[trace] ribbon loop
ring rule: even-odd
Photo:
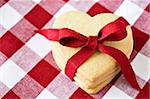
[[[127,36],[126,29],[127,24],[128,25],[127,21],[126,21],[120,17],[121,18],[119,18],[115,21],[110,23],[105,26],[100,30],[101,36],[99,39],[99,40],[112,41],[118,41],[123,39]]]
[[[76,48],[74,47],[79,47],[84,45],[86,43],[87,37],[78,33],[73,30],[68,29],[64,28],[60,30],[59,35],[59,40],[60,44],[65,45],[63,46],[73,47]]]

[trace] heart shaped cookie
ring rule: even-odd
[[[96,93],[105,86],[119,73],[120,69],[117,65],[116,61],[110,56],[99,51],[97,51],[87,60],[78,68],[76,73],[74,77],[75,82],[84,90],[89,93]],[[85,13],[78,11],[72,11],[64,14],[57,18],[53,26],[53,28],[61,29],[62,28],[68,28],[76,31],[86,36],[93,36],[97,35],[100,29],[107,24],[116,20],[119,16],[109,13],[105,13],[96,15],[97,16],[92,17]],[[53,51],[52,49],[53,56],[57,64],[64,73],[64,71],[65,67],[68,60],[68,59],[81,49],[82,48],[73,48],[60,45],[58,42],[54,42]],[[127,33],[127,37],[124,39],[120,41],[108,41],[103,44],[114,47],[120,50],[129,58],[133,48],[133,42],[132,31],[129,25],[126,27]]]

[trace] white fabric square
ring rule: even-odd
[[[22,19],[22,16],[13,8],[12,8],[8,3],[6,4],[0,8],[0,24],[5,28],[8,30],[11,28],[18,22]]]
[[[133,99],[133,98],[129,96],[125,93],[116,87],[114,86],[112,86],[109,90],[103,97],[102,99]]]
[[[0,39],[7,31],[0,23]]]
[[[142,54],[140,53],[138,53],[136,57],[134,59],[131,64],[132,64],[134,72],[137,74],[135,75],[139,75],[138,76],[146,81],[148,81],[150,78],[150,59]]]
[[[135,4],[131,2],[128,0],[124,0],[124,1],[115,12],[114,14],[124,17],[132,26],[143,12],[144,10]]]
[[[59,99],[51,93],[46,89],[44,89],[37,97],[36,99]]]
[[[37,34],[30,39],[26,44],[29,48],[30,48],[42,58],[44,58],[51,50],[52,49],[52,45],[50,41],[43,36],[37,33]]]
[[[94,2],[98,2],[100,0],[93,0]]]
[[[17,67],[17,63],[16,65],[12,60],[8,59],[0,68],[0,81],[3,82],[6,86],[7,84],[7,87],[11,88],[19,81],[27,74],[18,66]]]
[[[34,2],[38,3],[43,0],[33,0]]]
[[[54,16],[56,19],[58,17],[64,13],[68,12],[69,11],[76,11],[78,9],[76,9],[72,6],[70,4],[66,3]]]

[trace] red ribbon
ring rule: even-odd
[[[124,39],[127,35],[126,27],[128,24],[128,22],[121,17],[116,20],[115,21],[108,24],[101,29],[97,36],[91,36],[87,37],[73,30],[67,28],[57,29],[47,29],[35,31],[40,33],[50,40],[54,41],[58,41],[61,45],[75,48],[79,47],[83,47],[81,49],[68,60],[65,69],[65,74],[72,80],[79,66],[85,62],[96,50],[98,50],[111,56],[116,60],[121,69],[121,70],[125,77],[132,87],[138,90],[140,90],[140,88],[136,80],[136,77],[128,59],[124,53],[117,49],[109,46],[104,45],[104,41],[118,41]]]

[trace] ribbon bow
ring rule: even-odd
[[[136,80],[136,78],[131,65],[128,59],[124,53],[117,49],[109,46],[104,45],[104,41],[118,41],[124,39],[127,35],[126,27],[128,24],[128,22],[121,17],[116,20],[115,21],[108,24],[101,29],[97,36],[91,36],[87,37],[73,30],[67,28],[57,29],[47,29],[35,31],[40,33],[43,35],[48,39],[54,41],[58,41],[61,45],[75,48],[79,47],[83,47],[81,49],[68,60],[65,69],[65,74],[72,80],[79,66],[85,62],[96,50],[98,50],[113,57],[117,62],[121,69],[121,70],[125,77],[132,87],[138,90],[140,90],[140,88]]]

